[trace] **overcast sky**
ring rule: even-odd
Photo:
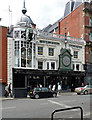
[[[62,17],[64,14],[65,4],[70,0],[25,0],[26,3],[25,5],[26,5],[27,12],[26,14],[30,16],[33,22],[36,24],[37,28],[41,29],[45,27],[49,24],[52,24]],[[2,22],[1,20],[0,25],[9,26],[10,22],[11,24],[11,19],[9,19],[9,7],[10,5],[10,9],[12,12],[12,24],[16,24],[19,18],[21,17],[22,13],[21,11],[23,7],[23,2],[24,0],[0,0],[0,18],[2,18]]]

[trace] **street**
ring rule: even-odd
[[[79,95],[75,94],[71,95],[73,94],[68,95],[60,94],[62,95],[55,97],[57,98],[49,98],[33,99],[28,98],[18,99],[8,100],[2,101],[2,117],[5,118],[51,118],[51,114],[54,110],[66,108],[70,108],[76,106],[81,106],[83,109],[83,114],[84,118],[91,118],[92,114],[92,112],[90,108],[91,107],[92,107],[90,103],[92,96],[92,95]],[[81,109],[75,109],[77,110],[73,110],[61,112],[55,114],[54,117],[55,118],[80,118],[81,113],[80,110]]]

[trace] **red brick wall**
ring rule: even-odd
[[[0,79],[2,79],[2,28],[0,26]]]
[[[6,83],[7,81],[7,28],[6,27],[2,27],[1,25],[0,30],[0,39],[1,37],[0,42],[0,49],[1,47],[0,52],[0,79],[2,79],[2,81],[0,81],[1,82]]]
[[[84,4],[81,5],[81,6],[76,9],[70,14],[61,21],[60,22],[60,31],[59,31],[61,35],[64,35],[65,33],[65,25],[66,23],[66,28],[67,28],[66,32],[68,33],[69,31],[70,36],[80,38],[83,33],[84,35],[84,28],[83,30],[84,21],[83,14],[83,10]]]
[[[82,4],[76,9],[72,12],[66,17],[58,23],[60,27],[58,31],[57,30],[57,34],[59,34],[64,35],[65,33],[65,23],[66,25],[67,30],[66,31],[68,35],[68,31],[71,37],[81,38],[82,34],[83,36],[85,41],[88,42],[89,42],[89,34],[90,32],[88,27],[86,26],[89,26],[89,18],[90,14],[92,16],[90,13],[86,12],[84,14],[84,11],[83,11],[85,7],[89,7],[88,8],[92,6],[88,3],[84,3]],[[86,46],[85,51],[85,61],[86,63],[90,63],[90,56],[89,53],[91,48],[92,50],[92,46]]]

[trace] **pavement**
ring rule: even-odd
[[[76,95],[76,93],[74,92],[63,92],[60,94],[56,96],[65,96]],[[16,98],[8,96],[7,98],[5,97],[0,97],[0,101],[9,100],[11,100],[16,99]],[[29,97],[28,96],[28,98],[29,98]]]

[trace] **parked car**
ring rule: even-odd
[[[75,88],[75,92],[79,95],[82,94],[88,95],[86,94],[92,93],[92,85],[85,85],[87,86]]]
[[[57,96],[57,92],[56,91],[52,91],[48,89],[50,88],[43,87],[41,88],[35,88],[31,91],[30,92],[29,96],[30,94],[30,98],[37,98],[35,99],[41,98],[52,97],[56,97]]]

